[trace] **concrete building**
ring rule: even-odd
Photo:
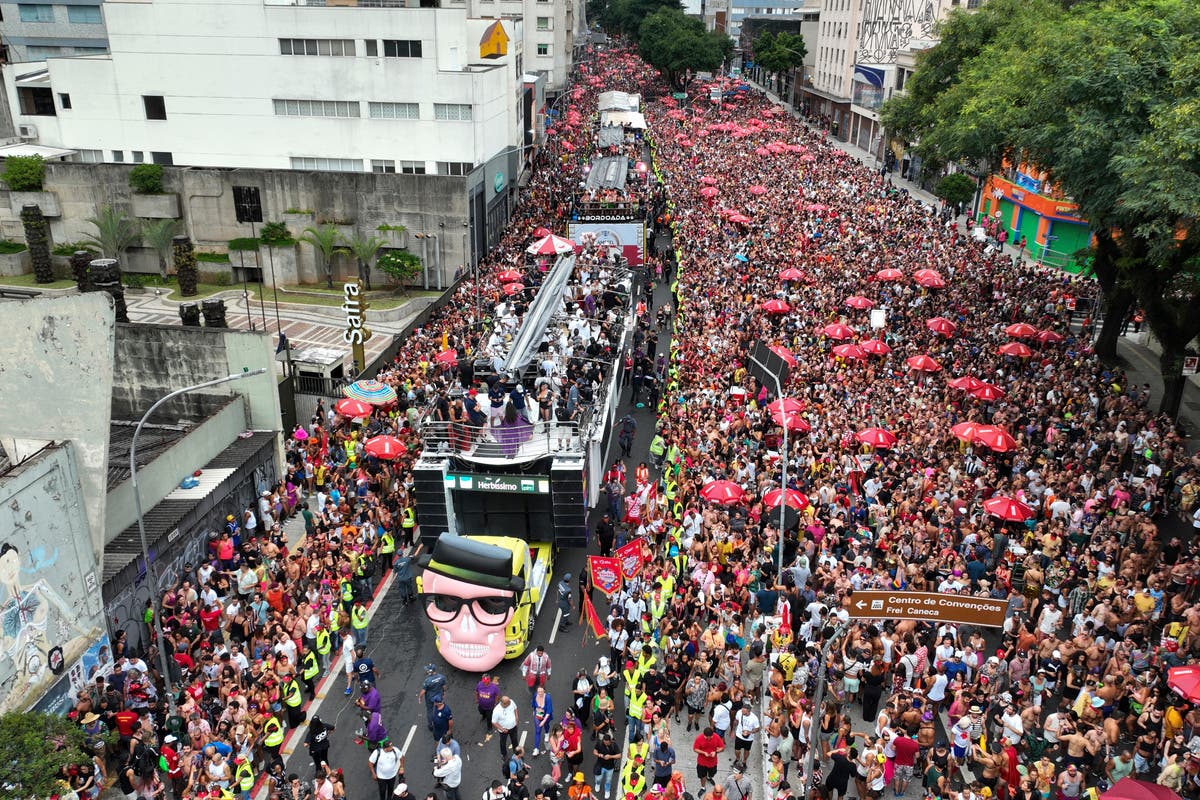
[[[101,0],[57,0],[43,3],[9,2],[0,3],[0,19],[3,23],[3,34],[0,46],[3,50],[0,62],[15,63],[39,61],[54,57],[99,54],[107,51],[108,45]]]
[[[743,20],[754,17],[789,17],[801,14],[812,4],[809,0],[728,0],[729,6],[729,12],[728,33],[737,40],[742,32]]]
[[[571,69],[576,48],[582,44],[582,34],[586,33],[585,0],[469,0],[468,11],[470,17],[488,18],[497,16],[507,19],[522,19],[524,66],[526,73],[545,75],[547,93],[554,95],[564,88]]]
[[[748,16],[741,19],[738,45],[743,54],[743,68],[747,77],[768,88],[785,101],[796,105],[799,99],[800,89],[806,79],[810,81],[816,62],[816,45],[820,12],[813,7],[795,13],[785,14],[768,14]],[[798,34],[803,37],[806,51],[802,66],[780,75],[767,74],[753,59],[746,60],[746,54],[753,53],[753,41],[764,32]]]

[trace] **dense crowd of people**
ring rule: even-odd
[[[475,428],[511,410],[531,422],[569,419],[598,394],[600,358],[622,357],[634,398],[657,408],[657,426],[646,458],[631,451],[632,431],[620,424],[621,456],[606,475],[607,515],[595,533],[601,552],[640,537],[645,566],[601,609],[609,651],[595,666],[580,664],[565,713],[539,687],[537,661],[526,663],[531,698],[502,698],[484,676],[479,712],[500,737],[501,769],[488,797],[749,800],[761,762],[771,800],[801,795],[809,781],[823,797],[902,795],[915,787],[940,800],[1075,800],[1127,777],[1152,780],[1186,796],[1200,797],[1200,711],[1166,685],[1168,668],[1193,661],[1200,648],[1197,541],[1163,531],[1200,527],[1200,464],[1171,420],[1149,412],[1150,393],[1090,354],[1092,284],[1018,260],[966,237],[953,219],[916,200],[750,90],[713,105],[699,84],[682,114],[646,64],[614,47],[583,64],[567,106],[590,109],[599,90],[659,91],[646,108],[654,141],[655,198],[672,198],[650,221],[672,231],[675,253],[648,257],[636,342],[619,355],[618,270],[594,250],[581,257],[556,351],[539,364],[534,394],[475,378],[476,363],[501,354],[544,270],[524,252],[538,227],[564,220],[594,146],[595,124],[562,112],[507,234],[455,298],[407,340],[379,378],[397,390],[397,402],[352,419],[325,405],[288,440],[286,476],[213,536],[205,562],[190,566],[160,602],[178,698],[169,712],[156,677],[156,654],[116,652],[116,668],[79,698],[74,713],[96,757],[63,777],[80,798],[93,798],[113,782],[126,797],[245,798],[264,775],[272,798],[348,797],[340,770],[328,763],[330,726],[313,716],[305,742],[315,770],[285,769],[279,750],[327,671],[357,700],[381,797],[416,798],[380,711],[367,610],[379,581],[393,565],[407,599],[412,567],[403,554],[417,530],[410,468],[426,417]],[[1010,613],[1002,631],[897,620],[851,621],[854,592],[877,587],[986,596],[1007,601]],[[781,393],[753,378],[749,356],[760,339],[790,363]],[[456,800],[463,761],[448,745],[435,768],[441,798]],[[408,454],[386,461],[364,452],[364,441],[381,433],[398,437]],[[514,704],[537,725],[531,754],[516,746]],[[669,313],[654,307],[653,277],[674,278]],[[303,515],[305,538],[290,548],[281,526],[290,515]],[[422,690],[434,726],[439,693],[432,669]],[[999,429],[1008,438],[964,435],[962,423]],[[671,741],[671,719],[684,720],[690,741]],[[522,290],[505,290],[504,271],[522,272]],[[921,269],[939,274],[938,289],[913,280]],[[1003,498],[1014,501],[1004,519],[988,511]],[[819,677],[829,684],[825,703],[813,705]],[[780,498],[796,511],[779,531]],[[817,755],[815,774],[801,774],[809,750]],[[526,787],[530,763],[546,774]],[[424,767],[413,785],[434,787]],[[670,316],[672,339],[657,339]],[[726,751],[735,764],[718,775]]]

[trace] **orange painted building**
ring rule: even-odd
[[[1074,253],[1090,246],[1092,237],[1088,223],[1080,217],[1078,206],[1072,201],[1061,196],[1053,186],[1033,174],[1033,170],[1024,167],[1009,172],[1013,179],[996,174],[989,177],[984,187],[977,218],[981,220],[986,217],[999,222],[1009,233],[1009,242],[1015,242],[1023,235],[1027,241],[1027,250],[1044,263],[1073,271],[1079,270]]]

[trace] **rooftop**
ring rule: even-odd
[[[107,489],[110,491],[130,477],[129,462],[129,453],[133,435],[137,425],[136,421],[113,420],[110,424],[109,453],[107,476]],[[185,436],[194,426],[188,423],[172,425],[147,423],[143,428],[138,441],[137,465],[139,469],[151,463],[163,452],[168,449]]]

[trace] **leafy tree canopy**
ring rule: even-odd
[[[683,91],[696,71],[716,71],[732,48],[732,40],[723,33],[706,31],[701,20],[686,15],[679,9],[663,8],[646,17],[639,29],[638,38],[639,52],[645,61],[660,70],[677,91]]]
[[[64,765],[90,762],[90,757],[83,750],[83,731],[78,725],[62,716],[36,713],[8,713],[0,717],[0,788],[0,794],[6,797],[46,797],[64,791],[56,776]]]
[[[786,32],[775,33],[766,31],[753,40],[753,60],[768,72],[775,74],[784,73],[794,68],[802,66],[808,52],[802,35]]]

